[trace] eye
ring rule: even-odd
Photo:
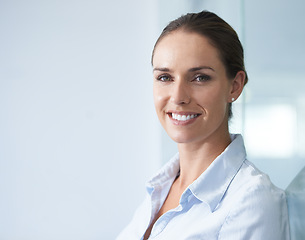
[[[157,80],[163,82],[167,82],[172,80],[170,76],[166,75],[161,75],[157,77]]]
[[[193,81],[198,82],[205,82],[210,80],[212,78],[208,75],[202,74],[198,75],[195,76]]]

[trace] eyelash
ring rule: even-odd
[[[208,75],[202,74],[198,75],[196,75],[193,81],[198,82],[206,82],[210,80],[212,78]],[[201,78],[201,80],[196,80],[199,78]]]
[[[211,78],[209,75],[203,74],[199,74],[201,75],[197,75],[193,78],[192,82],[198,82],[198,83],[202,82],[206,82],[212,79]],[[172,81],[172,77],[168,75],[161,75],[156,78],[159,81],[163,82],[167,82]],[[167,78],[166,80],[163,78]],[[201,79],[198,79],[199,78]]]
[[[165,75],[161,75],[157,77],[157,80],[163,82],[168,82],[172,80],[171,76]],[[167,80],[162,80],[163,78],[167,78]]]

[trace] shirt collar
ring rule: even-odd
[[[214,211],[226,192],[231,182],[240,168],[242,164],[246,158],[246,153],[242,136],[238,134],[232,135],[231,136],[232,141],[228,147],[222,152],[200,176],[200,177],[191,184],[189,188],[195,197],[201,201],[207,203],[210,207],[211,211]]]
[[[180,168],[179,159],[179,153],[178,153],[168,161],[157,173],[150,181],[146,184],[147,191],[150,195],[155,188],[161,188],[166,184],[170,182],[173,182],[177,176],[178,173]]]
[[[188,188],[195,197],[201,201],[207,203],[210,207],[211,211],[213,211],[221,200],[234,177],[240,168],[246,157],[246,153],[242,136],[239,134],[232,134],[231,137],[232,142],[228,146],[211,164]],[[172,183],[177,176],[179,169],[179,152],[147,183],[147,190],[150,195],[155,188],[160,188],[171,181]]]

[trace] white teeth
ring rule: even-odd
[[[194,118],[198,116],[197,114],[187,115],[181,115],[172,113],[172,118],[179,121],[186,121]]]

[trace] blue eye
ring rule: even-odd
[[[162,75],[158,77],[157,76],[157,80],[161,81],[162,82],[166,82],[171,81],[171,80],[170,76],[166,75]]]
[[[211,77],[207,75],[201,75],[203,74],[195,76],[194,80],[192,81],[201,82],[205,82],[210,80],[211,78]]]

